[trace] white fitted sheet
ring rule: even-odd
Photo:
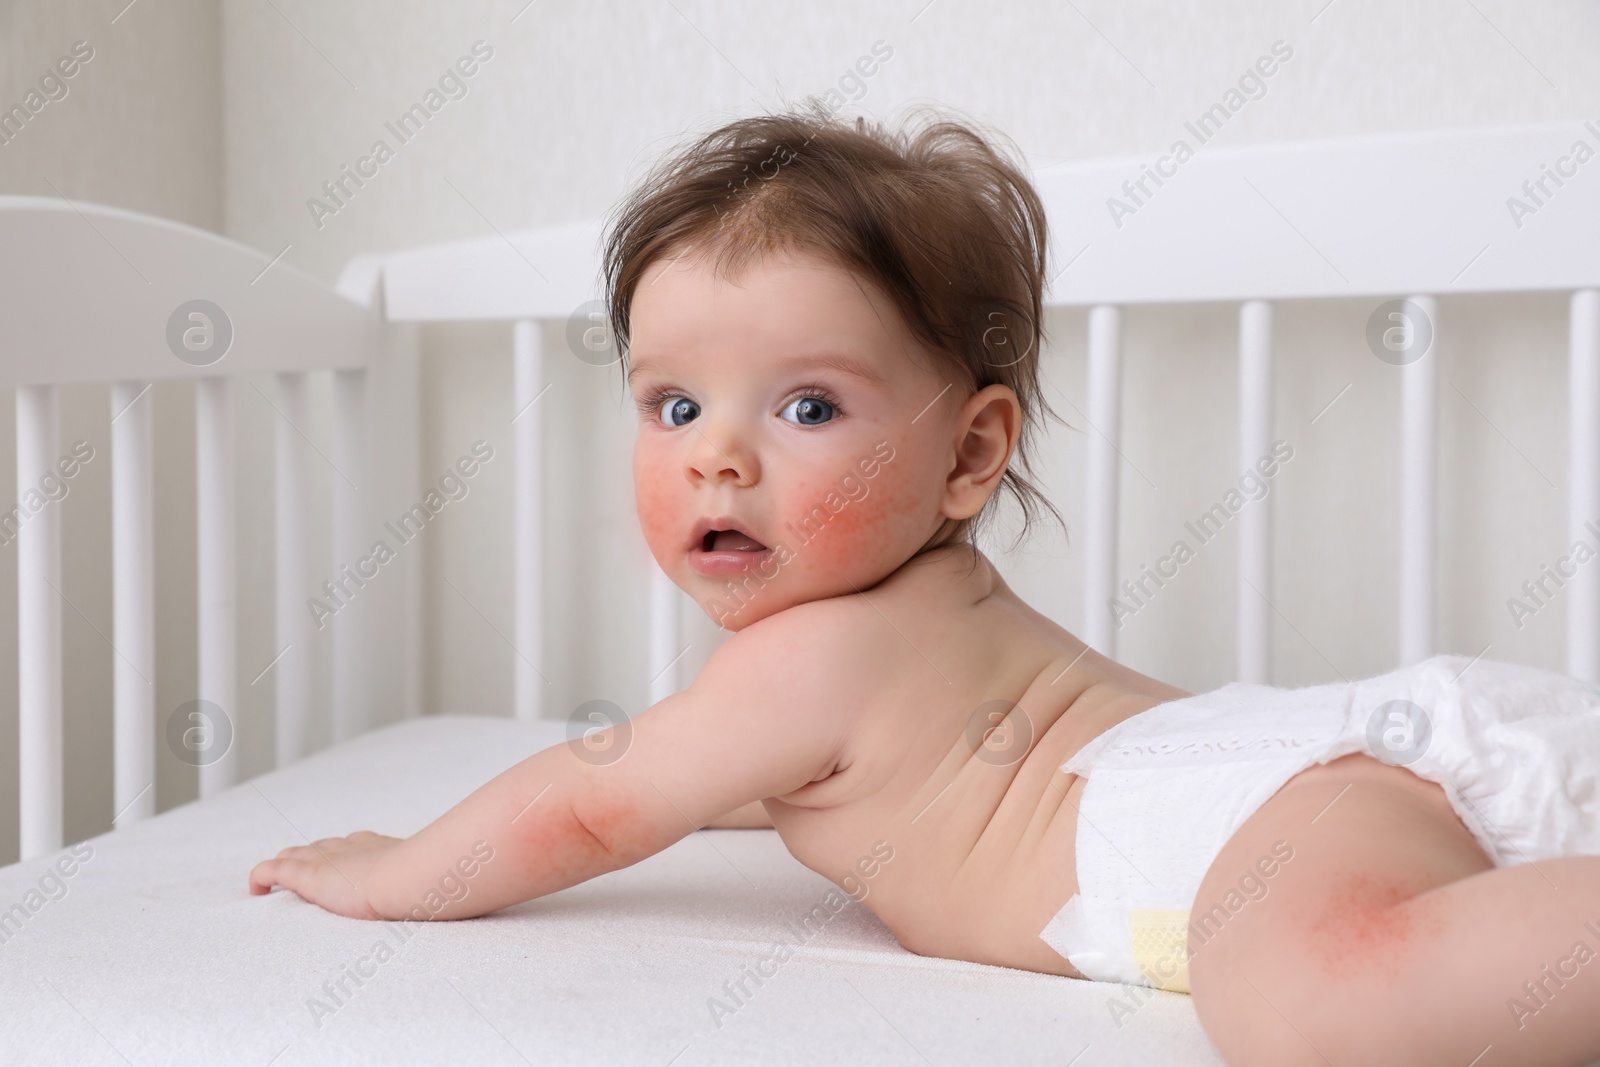
[[[249,867],[289,844],[366,829],[397,835],[411,834],[503,768],[564,737],[564,723],[429,716],[371,733],[223,793],[91,841],[95,854],[66,881],[67,894],[32,913],[0,948],[0,1062],[8,1064],[414,1064],[633,1063],[653,1065],[792,1063],[1218,1064],[1187,996],[914,955],[861,905],[850,902],[730,1016],[714,1023],[708,999],[770,952],[787,927],[822,901],[834,884],[797,863],[772,830],[702,830],[636,866],[476,920],[426,925],[404,943],[389,926],[336,917],[281,890],[260,898],[246,892]],[[317,1020],[307,1001],[382,938],[395,950],[332,1016]],[[0,910],[25,901],[55,857],[0,868]],[[1113,997],[1138,1008],[1113,1012]]]

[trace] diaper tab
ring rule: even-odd
[[[1188,970],[1188,930],[1190,913],[1184,910],[1166,909],[1129,909],[1129,932],[1134,960],[1138,968],[1150,984],[1163,990],[1190,993]]]
[[[1174,992],[1189,993],[1188,938],[1190,912],[1180,909],[1127,907],[1126,902],[1074,895],[1041,932],[1040,937],[1078,970],[1086,979],[1148,986]]]

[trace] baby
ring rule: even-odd
[[[813,106],[792,113],[734,121],[666,161],[620,208],[605,253],[610,315],[640,419],[633,465],[638,515],[655,560],[729,635],[689,688],[588,739],[543,750],[496,777],[415,835],[401,840],[365,831],[287,849],[251,870],[253,894],[281,885],[332,912],[365,919],[477,917],[639,862],[702,827],[772,826],[798,861],[842,885],[872,880],[863,902],[912,953],[1190,992],[1206,1032],[1230,1064],[1578,1064],[1600,1052],[1600,777],[1600,721],[1586,686],[1543,672],[1445,656],[1374,679],[1294,690],[1234,685],[1196,697],[1110,661],[1018,598],[973,540],[1004,488],[1030,517],[1049,506],[1027,475],[1030,439],[1046,411],[1039,380],[1047,230],[1041,199],[996,142],[948,119],[896,133]],[[443,874],[493,848],[464,898],[419,908]]]

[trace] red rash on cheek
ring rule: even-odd
[[[668,477],[668,464],[637,458],[635,465],[635,495],[638,517],[647,541],[654,548],[662,539],[670,536],[674,522],[678,520],[678,506],[674,501]]]
[[[900,532],[914,527],[933,507],[917,499],[911,488],[896,483],[882,464],[873,478],[864,477],[856,471],[846,493],[845,476],[809,489],[798,499],[811,510],[791,517],[782,532],[802,567],[845,574],[880,561],[884,552],[895,547]],[[830,492],[839,511],[833,511],[827,506]]]
[[[842,509],[835,513],[827,507],[828,491],[815,493],[815,506],[810,511],[794,517],[783,531],[787,542],[809,566],[838,570],[861,558],[870,548],[875,535],[881,537],[885,511],[883,494],[871,492],[855,501],[839,492],[835,502],[844,501]]]

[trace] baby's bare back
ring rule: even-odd
[[[923,954],[1075,976],[1077,972],[1038,937],[1040,931],[1076,889],[1075,852],[1076,811],[1083,780],[1058,770],[1080,747],[1107,728],[1156,704],[1188,694],[1144,677],[1101,656],[1017,598],[986,559],[961,546],[920,555],[862,596],[841,597],[825,618],[873,653],[843,688],[861,697],[852,728],[834,772],[764,805],[789,850],[808,867],[832,879],[879,917],[907,949]]]

